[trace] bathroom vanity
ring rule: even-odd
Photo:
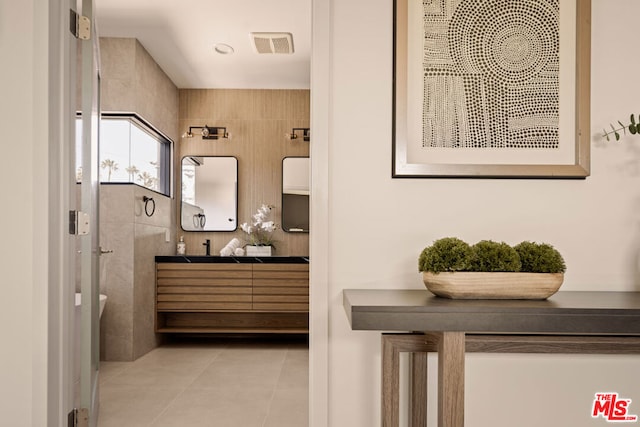
[[[207,256],[156,256],[156,309],[155,330],[159,333],[308,333],[309,289],[309,259],[305,257],[229,257]]]

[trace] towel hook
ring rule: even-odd
[[[143,201],[145,205],[145,214],[149,217],[153,216],[154,212],[155,212],[156,206],[154,199],[146,196],[143,196]],[[149,213],[149,206],[151,203],[151,210]]]

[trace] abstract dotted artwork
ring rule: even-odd
[[[559,0],[423,0],[424,26],[423,54],[424,86],[424,100],[422,110],[422,146],[432,148],[554,149],[559,147]]]

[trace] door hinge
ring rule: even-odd
[[[68,427],[77,427],[76,418],[77,420],[77,409],[75,408],[68,413]]]
[[[89,423],[89,415],[88,417],[89,412],[87,408],[74,408],[69,412],[68,417],[68,427],[88,427]]]
[[[74,235],[88,235],[90,231],[90,218],[88,214],[81,211],[69,210],[69,234]]]
[[[91,20],[84,16],[80,15],[74,10],[70,9],[70,32],[77,38],[84,40],[89,40],[91,35]]]

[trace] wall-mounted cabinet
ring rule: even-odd
[[[309,266],[307,257],[275,257],[264,259],[249,257],[234,258],[220,257],[156,257],[156,332],[163,333],[308,333],[309,281]]]

